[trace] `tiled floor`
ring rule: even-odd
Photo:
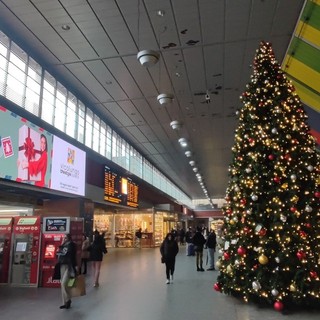
[[[260,308],[255,305],[247,305],[233,298],[215,292],[212,288],[218,271],[195,272],[195,257],[185,256],[185,247],[180,247],[180,252],[177,258],[174,284],[165,285],[165,267],[160,262],[160,256],[159,249],[109,249],[109,253],[105,256],[101,274],[101,284],[99,288],[93,288],[91,276],[87,274],[87,296],[73,299],[72,308],[68,310],[60,310],[59,305],[61,304],[60,289],[40,288],[22,288],[0,287],[0,320],[24,320],[28,319],[45,320],[67,319],[88,320],[184,320],[194,319],[199,320],[282,320],[290,317],[290,320],[320,320],[320,311],[297,311],[288,315],[284,315],[269,308]]]

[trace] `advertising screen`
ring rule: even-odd
[[[105,167],[105,181],[104,196],[104,200],[113,203],[130,207],[137,208],[138,206],[138,197],[139,187],[131,178],[127,177],[123,177],[113,170],[106,166]]]
[[[56,257],[56,251],[57,247],[55,245],[51,244],[47,244],[45,248],[44,257],[46,259],[55,259]]]
[[[46,217],[44,218],[43,219],[43,233],[69,233],[70,231],[70,218],[68,217]]]
[[[71,193],[84,196],[85,194],[85,170],[86,156],[85,152],[59,138],[54,135],[53,142],[52,172],[54,172],[51,178],[51,188],[57,190]]]
[[[85,191],[85,161],[86,157],[85,152],[71,145],[25,119],[13,113],[4,107],[0,105],[0,178],[6,179],[39,187],[44,187],[84,196]]]

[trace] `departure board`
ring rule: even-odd
[[[131,178],[127,177],[123,177],[113,170],[106,166],[105,167],[105,181],[104,200],[113,203],[126,206],[137,208],[138,206],[138,200],[139,186],[133,182]]]

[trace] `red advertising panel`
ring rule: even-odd
[[[13,219],[10,217],[1,217],[0,220],[0,283],[8,283],[9,279],[9,275],[10,255],[11,244],[12,232],[12,223]]]
[[[41,229],[40,224],[40,217],[36,216],[26,216],[22,217],[14,217],[13,226],[13,257],[12,266],[11,283],[17,285],[37,285],[38,283],[39,266],[40,244],[40,233]]]

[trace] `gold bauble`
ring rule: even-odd
[[[288,187],[288,183],[283,183],[285,184],[282,184],[281,188],[283,189],[287,189]]]
[[[227,267],[227,271],[228,273],[232,273],[233,271],[233,269],[231,265],[229,264]]]
[[[268,263],[268,257],[263,254],[259,256],[258,260],[260,264],[264,265]]]
[[[295,292],[296,290],[296,286],[293,284],[291,284],[289,289],[291,292]]]
[[[229,223],[232,225],[236,224],[235,223],[235,221],[231,219]]]
[[[219,270],[221,268],[221,264],[220,260],[217,260],[215,266],[216,264],[216,266]]]

